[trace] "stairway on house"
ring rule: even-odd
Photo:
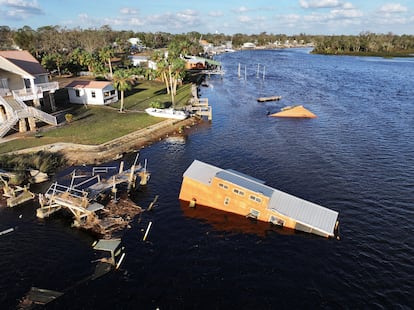
[[[57,125],[57,121],[56,117],[33,107],[27,106],[22,100],[14,98],[10,96],[6,97],[0,97],[0,103],[7,107],[14,112],[12,114],[7,120],[0,124],[0,138],[7,134],[18,121],[25,118],[32,117],[40,121],[42,121],[48,124],[56,126]]]

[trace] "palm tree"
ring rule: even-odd
[[[108,62],[108,63],[110,74],[111,79],[113,74],[112,70],[112,67],[111,58],[114,57],[114,53],[113,49],[108,47],[103,47],[99,52],[99,56],[104,62],[104,63]]]
[[[121,103],[119,112],[124,112],[124,91],[129,90],[132,88],[133,80],[131,76],[129,74],[127,70],[123,70],[121,69],[119,70],[118,70],[114,73],[113,78],[114,87],[121,92]]]

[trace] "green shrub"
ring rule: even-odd
[[[162,102],[154,101],[150,103],[150,107],[155,108],[157,108],[162,109],[167,108],[171,106],[171,103],[169,102]]]
[[[73,120],[73,114],[68,113],[66,114],[65,115],[65,119],[67,123],[71,123]]]

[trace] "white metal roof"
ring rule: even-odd
[[[283,192],[279,190],[273,189],[273,194],[269,203],[269,209],[274,210],[282,214],[294,219],[298,222],[311,227],[328,234],[333,235],[336,222],[338,216],[338,212],[329,209],[316,204]]]
[[[222,171],[223,169],[213,166],[197,160],[194,160],[193,162],[187,169],[184,173],[184,177],[188,177],[195,180],[207,185],[210,185],[211,183],[212,178],[214,178],[217,172]]]

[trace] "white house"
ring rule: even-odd
[[[18,122],[18,131],[23,132],[29,130],[33,131],[37,129],[36,122],[41,121],[49,124],[56,125],[57,121],[55,116],[46,113],[41,110],[56,110],[54,98],[54,93],[59,87],[58,82],[49,82],[48,77],[48,73],[34,57],[28,51],[20,51],[11,50],[7,51],[0,51],[0,137],[2,137],[14,128]]]
[[[68,89],[69,99],[71,103],[79,104],[102,105],[106,105],[112,103],[118,102],[118,93],[111,82],[103,81],[81,81],[73,81],[65,87]]]
[[[148,56],[138,55],[131,55],[127,57],[131,60],[133,66],[137,67],[137,66],[141,67],[147,64],[149,60],[149,58]]]

